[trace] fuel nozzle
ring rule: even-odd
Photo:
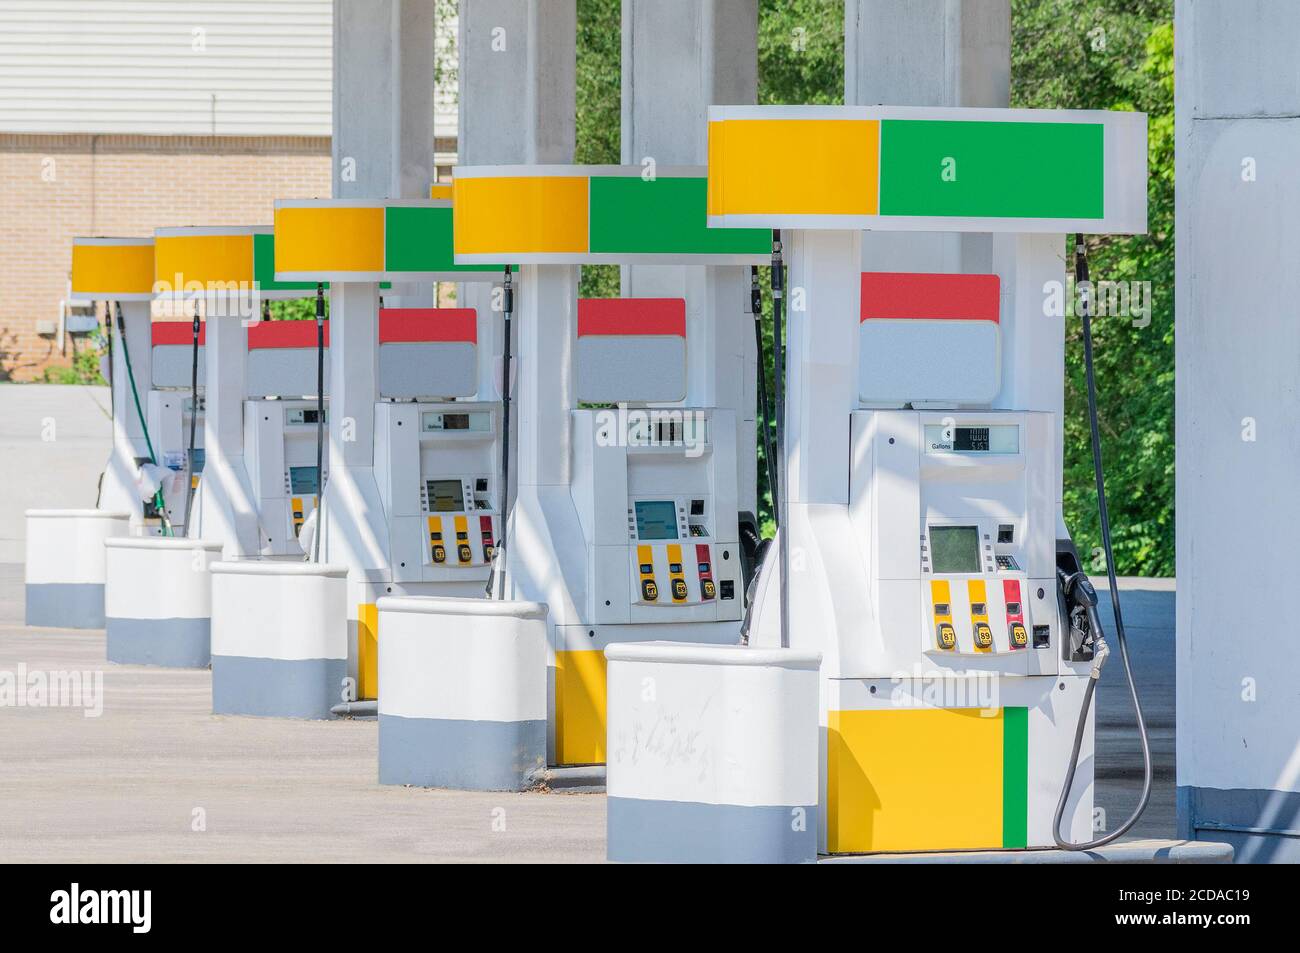
[[[1100,665],[1108,651],[1096,612],[1098,601],[1097,593],[1084,571],[1069,573],[1057,567],[1058,582],[1065,604],[1070,631],[1064,647],[1066,660],[1075,662],[1094,661],[1094,678],[1100,674]]]
[[[1058,579],[1068,600],[1079,602],[1091,608],[1096,608],[1098,600],[1096,591],[1085,573],[1081,571],[1067,573],[1058,567]]]

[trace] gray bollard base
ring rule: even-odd
[[[142,619],[124,618],[108,618],[106,622],[106,657],[110,663],[144,665],[179,668],[207,668],[210,663],[210,620],[205,618]]]
[[[379,783],[483,791],[522,791],[534,785],[534,777],[545,765],[547,724],[545,720],[499,721],[416,718],[387,714],[381,711],[379,715]]]
[[[615,862],[666,863],[814,863],[817,859],[817,806],[752,806],[613,797],[607,799],[607,858]]]
[[[215,655],[212,659],[212,685],[213,713],[220,715],[243,715],[318,720],[335,718],[330,709],[339,702],[347,672],[347,659],[312,659],[294,660]]]
[[[25,624],[29,626],[64,628],[99,629],[105,627],[105,586],[101,583],[28,583],[25,587]]]

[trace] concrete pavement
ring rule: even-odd
[[[0,708],[0,856],[8,862],[494,862],[593,862],[605,859],[605,798],[589,794],[485,794],[386,787],[376,784],[376,721],[313,722],[212,716],[209,672],[106,664],[103,632],[27,628],[22,625],[22,566],[0,565],[0,670],[102,671],[105,701],[101,718],[86,718],[80,708]]]
[[[594,794],[489,794],[382,787],[376,783],[376,723],[372,720],[313,722],[212,716],[209,672],[105,664],[103,632],[27,628],[22,625],[22,566],[0,564],[0,669],[103,672],[104,715],[91,719],[75,708],[0,708],[0,805],[0,855],[9,861],[112,862],[116,861],[333,862],[407,861],[594,862],[605,859],[605,798]],[[1128,581],[1122,597],[1158,761],[1156,793],[1135,835],[1150,838],[1173,837],[1173,592],[1145,588]],[[1118,824],[1136,796],[1141,774],[1121,666],[1115,657],[1101,684],[1097,801]]]

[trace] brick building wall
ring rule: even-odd
[[[41,378],[47,367],[68,365],[80,340],[69,339],[66,354],[60,353],[57,336],[37,334],[38,321],[54,321],[68,285],[73,236],[149,236],[157,227],[197,225],[271,225],[275,198],[330,197],[331,185],[329,137],[278,137],[0,134],[0,380],[28,381]]]

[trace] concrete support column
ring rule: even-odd
[[[572,478],[572,430],[570,415],[576,405],[573,365],[576,346],[578,267],[554,265],[524,265],[520,272],[523,293],[517,317],[521,353],[516,381],[519,450],[518,481],[521,486],[560,486],[567,490]]]
[[[427,199],[433,172],[433,114],[434,0],[334,0],[334,44],[333,197],[347,199]],[[378,397],[378,286],[371,283],[336,283],[331,284],[329,429],[330,453],[322,516],[322,558],[350,566],[353,581],[389,579],[387,533],[374,476],[374,404]],[[413,306],[432,304],[432,288],[404,283],[386,291],[386,303]]]
[[[205,465],[199,494],[198,531],[187,534],[224,542],[223,555],[227,558],[255,556],[260,550],[257,507],[243,462],[244,444],[243,404],[246,387],[247,330],[241,318],[217,308],[209,308],[204,351],[206,380],[218,385],[206,388],[204,422]]]
[[[459,95],[458,109],[459,165],[572,163],[575,145],[576,61],[576,0],[460,0],[458,17]],[[476,308],[479,316],[479,381],[491,380],[495,389],[500,375],[493,365],[501,349],[502,317],[493,311],[493,284],[461,284],[457,288],[458,305]]]
[[[1300,236],[1294,224],[1300,215],[1300,181],[1293,172],[1300,143],[1300,76],[1294,68],[1294,38],[1300,30],[1300,6],[1280,0],[1180,2],[1175,4],[1176,259],[1177,635],[1177,771],[1179,836],[1232,843],[1238,862],[1300,862],[1300,748],[1298,744],[1300,664],[1284,595],[1295,590],[1295,549],[1289,528],[1300,521],[1300,442],[1295,438],[1300,402],[1294,373],[1300,330],[1292,315],[1300,292]],[[1144,334],[1167,333],[1154,323]]]
[[[640,165],[651,159],[657,168],[707,165],[707,106],[756,103],[757,75],[757,0],[622,0],[622,163]],[[687,303],[688,406],[728,408],[735,411],[739,510],[757,514],[756,349],[749,303],[748,269],[742,266],[623,266],[622,294],[629,297],[684,297]]]
[[[333,198],[428,198],[433,171],[434,0],[335,0],[333,9],[334,39],[333,66]]]
[[[133,531],[143,524],[142,503],[135,489],[136,457],[147,457],[148,451],[143,428],[133,395],[126,361],[128,348],[141,409],[147,414],[148,391],[151,385],[151,302],[121,302],[123,324],[125,331],[125,348],[117,323],[116,312],[112,316],[112,350],[114,391],[113,446],[105,472],[99,502],[99,509],[125,511],[133,514],[131,522]]]
[[[330,348],[330,389],[328,409],[329,448],[324,513],[323,560],[348,565],[360,577],[371,579],[375,571],[390,579],[387,530],[374,473],[374,418],[378,387],[378,287],[375,283],[335,283],[331,289]]]
[[[334,0],[333,113],[333,198],[427,199],[434,174],[434,0]],[[385,303],[391,306],[433,306],[433,287],[404,281],[385,291]]]
[[[845,103],[851,105],[1006,107],[1009,103],[1010,61],[1010,0],[845,0]],[[992,245],[989,235],[944,233],[866,233],[863,237],[863,268],[876,271],[988,273],[993,270]]]
[[[844,319],[859,314],[861,286],[853,263],[860,258],[860,244],[866,232],[797,230],[783,233],[791,286],[808,289],[804,308],[786,313],[788,397],[786,412],[787,495],[791,508],[815,505],[843,506],[846,501],[847,477],[852,467],[847,413],[857,405],[859,332],[857,321]],[[792,548],[800,543],[794,537]]]

